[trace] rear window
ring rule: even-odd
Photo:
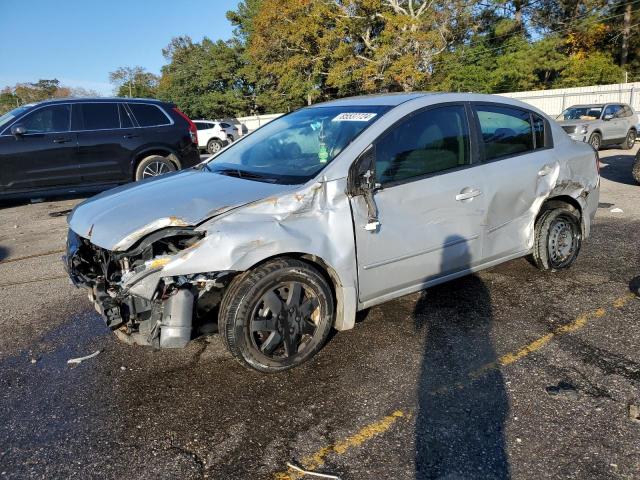
[[[533,133],[529,113],[515,108],[492,106],[480,106],[476,108],[484,144],[485,160],[520,154],[534,149]]]
[[[88,130],[94,130],[115,129],[120,128],[120,122],[117,103],[86,103],[80,105],[83,121],[83,129]]]
[[[165,113],[157,106],[149,104],[129,103],[128,105],[136,119],[140,127],[145,127],[167,125],[171,123],[171,122]]]

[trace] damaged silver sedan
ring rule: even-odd
[[[583,240],[588,237],[599,198],[598,155],[589,145],[572,141],[558,125],[537,109],[512,99],[484,95],[415,93],[343,99],[305,108],[279,118],[192,169],[117,188],[83,202],[70,215],[66,267],[74,284],[88,289],[90,298],[111,328],[132,343],[165,348],[182,347],[196,337],[217,330],[231,353],[243,364],[261,371],[281,371],[310,359],[322,346],[332,329],[353,329],[357,311],[528,254],[540,269],[551,271],[567,268],[575,261]]]

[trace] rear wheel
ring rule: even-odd
[[[333,325],[334,315],[334,304],[331,290],[326,280],[313,266],[295,259],[278,259],[264,264],[235,278],[229,287],[221,304],[219,316],[219,330],[227,347],[237,360],[245,366],[264,372],[276,372],[294,367],[311,358],[324,344]]]
[[[136,168],[135,179],[136,181],[161,175],[175,171],[177,169],[174,163],[167,158],[159,155],[151,155],[141,160]]]
[[[597,151],[600,149],[602,141],[601,135],[598,133],[593,133],[590,138],[589,140],[589,144]]]
[[[216,139],[211,139],[207,144],[207,152],[212,155],[216,153],[222,149],[223,145],[221,141]]]
[[[563,203],[556,203],[541,214],[536,223],[533,256],[534,263],[540,270],[553,271],[568,268],[574,263],[580,250],[582,237],[580,215],[574,207]]]
[[[635,143],[636,137],[636,132],[634,129],[630,129],[628,133],[624,143],[621,146],[621,148],[627,150],[632,149]]]

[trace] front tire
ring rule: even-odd
[[[146,157],[140,161],[136,169],[135,176],[135,181],[138,181],[172,172],[177,170],[176,166],[172,161],[165,157],[158,155],[152,155],[147,157]]]
[[[636,137],[636,132],[634,129],[630,129],[628,133],[624,143],[620,147],[625,150],[629,150],[632,149],[635,143]]]
[[[221,141],[216,139],[211,139],[207,144],[207,152],[212,155],[218,153],[223,147],[223,145]]]
[[[582,243],[581,222],[579,211],[570,205],[562,203],[556,203],[543,212],[536,222],[533,255],[533,261],[540,270],[547,271],[555,271],[568,268],[574,263],[578,255]]]
[[[295,259],[277,259],[268,262],[235,278],[227,290],[220,306],[219,319],[219,331],[229,351],[244,366],[263,372],[275,372],[292,368],[308,360],[319,351],[326,341],[334,322],[335,313],[332,291],[327,281],[319,271],[309,264]]]
[[[635,157],[635,159],[632,168],[632,175],[635,180],[639,185],[640,183],[640,151],[638,151]]]
[[[589,143],[596,151],[600,150],[602,143],[602,138],[600,134],[598,133],[594,133],[590,136],[589,141]]]

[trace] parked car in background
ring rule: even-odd
[[[148,99],[98,98],[84,99],[59,99],[21,106],[0,117],[0,198],[32,197],[36,195],[100,190],[119,184],[151,177],[192,166],[200,162],[197,146],[197,130],[192,121],[172,104]]]
[[[597,150],[606,145],[619,145],[624,149],[631,149],[635,142],[638,130],[638,117],[627,104],[617,103],[607,103],[603,104],[576,105],[565,110],[555,119],[572,139],[589,143]]]
[[[233,142],[238,136],[236,129],[231,123],[206,120],[193,120],[198,130],[199,148],[206,151],[211,154],[216,153],[229,143]]]
[[[216,323],[225,345],[243,365],[262,371],[279,371],[298,365],[313,356],[324,344],[332,328],[343,330],[354,328],[357,311],[529,254],[540,270],[553,271],[570,267],[576,261],[583,240],[589,236],[599,197],[598,154],[585,143],[574,142],[542,112],[520,101],[492,95],[415,93],[348,98],[311,106],[278,118],[196,168],[141,186],[130,185],[85,201],[70,214],[66,266],[73,283],[85,288],[110,327],[134,343],[179,349]]]

